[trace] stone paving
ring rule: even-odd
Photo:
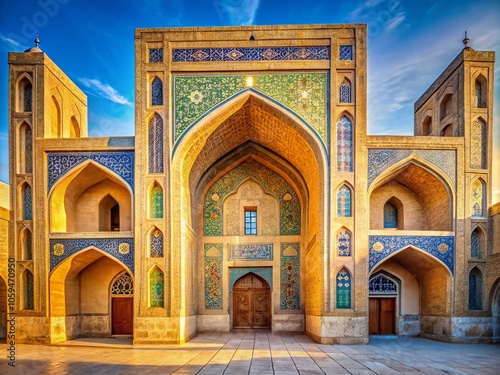
[[[16,345],[16,368],[8,366],[6,357],[8,346],[1,343],[0,374],[101,374],[204,374],[208,375],[223,374],[279,374],[283,375],[296,374],[426,374],[433,375],[500,374],[500,345],[489,345],[449,344],[417,338],[385,339],[372,339],[368,345],[320,345],[303,335],[262,332],[239,332],[235,333],[208,333],[199,335],[184,345],[130,345],[129,341],[109,339],[100,340],[82,339],[55,345]]]

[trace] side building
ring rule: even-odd
[[[133,336],[134,343],[181,343],[204,331],[230,331],[236,329],[262,329],[303,332],[321,343],[367,343],[370,334],[414,335],[457,342],[499,341],[500,333],[500,272],[498,260],[499,208],[491,205],[493,92],[494,53],[464,49],[415,105],[415,137],[367,136],[366,25],[334,25],[137,29],[135,35],[136,128],[134,137],[87,137],[87,98],[37,46],[23,53],[10,53],[10,212],[9,257],[16,258],[18,341],[52,343],[79,337]]]

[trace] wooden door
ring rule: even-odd
[[[112,334],[117,335],[129,335],[133,334],[133,298],[118,298],[114,297],[116,298],[112,298]]]
[[[233,288],[233,324],[234,328],[271,328],[271,295],[269,285],[261,278],[253,274],[248,274],[237,281]]]
[[[369,334],[379,334],[384,335],[395,334],[395,298],[369,298]]]

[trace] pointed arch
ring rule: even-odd
[[[369,277],[369,295],[399,295],[401,282],[399,278],[392,274],[381,269]]]
[[[453,103],[452,97],[452,93],[446,93],[441,100],[439,108],[440,108],[439,117],[440,121],[442,121],[448,116],[452,113]]]
[[[428,115],[426,115],[423,120],[422,123],[422,134],[423,136],[427,136],[431,134],[433,129],[432,128],[432,116]]]
[[[337,191],[337,217],[352,217],[352,190],[347,184],[343,184]]]
[[[32,272],[27,268],[22,275],[23,285],[23,299],[22,310],[34,310],[34,277]]]
[[[20,243],[20,259],[25,260],[33,260],[33,242],[31,230],[25,227],[20,233],[19,239]]]
[[[163,232],[155,226],[148,232],[149,253],[149,257],[156,258],[160,258],[164,256],[164,249]]]
[[[473,180],[471,184],[470,190],[471,214],[474,217],[482,217],[486,216],[485,198],[486,196],[486,185],[482,178],[478,177]]]
[[[483,275],[481,271],[480,271],[478,267],[474,267],[469,274],[469,285],[468,302],[469,310],[482,310],[483,301],[482,303],[483,295]]]
[[[28,73],[24,73],[18,78],[17,89],[17,96],[16,94],[17,102],[17,112],[32,112],[33,108],[33,89],[31,77]]]
[[[404,218],[403,203],[397,197],[393,196],[384,204],[383,214],[384,220],[384,228],[404,229]]]
[[[442,129],[440,133],[440,136],[444,136],[449,137],[454,136],[453,128],[453,124],[450,123],[450,124],[445,125]]]
[[[80,138],[80,126],[78,121],[74,115],[73,115],[70,120],[70,138]]]
[[[107,194],[100,199],[98,206],[99,231],[120,231],[120,225],[119,204],[113,196],[112,194]]]
[[[22,185],[21,189],[22,195],[22,220],[24,220],[28,221],[33,220],[33,216],[32,203],[33,202],[32,189],[30,185],[26,182]]]
[[[487,88],[487,80],[484,76],[484,75],[480,73],[476,78],[474,87],[475,93],[474,98],[475,96],[475,106],[478,108],[486,108],[487,106],[487,95],[488,91]]]
[[[336,282],[336,308],[339,309],[351,309],[351,296],[352,284],[351,275],[347,268],[343,267],[337,274],[335,282]]]
[[[148,276],[149,286],[149,307],[159,307],[164,308],[165,279],[163,271],[159,267],[155,265],[150,271]]]
[[[31,127],[27,121],[23,121],[18,129],[18,151],[17,149],[18,157],[18,163],[17,168],[20,173],[24,173],[28,174],[32,173],[33,169],[33,133]]]
[[[344,114],[340,119],[337,124],[337,170],[340,172],[353,172],[353,125],[352,121],[348,116]]]
[[[59,138],[61,134],[60,135],[61,129],[61,115],[62,117],[61,109],[61,105],[59,101],[56,97],[56,95],[52,95],[50,100],[51,116],[51,138]]]
[[[352,234],[347,228],[343,227],[337,232],[336,238],[337,242],[337,256],[351,256],[352,242]]]
[[[351,95],[351,83],[349,79],[345,78],[344,79],[341,84],[339,90],[339,102],[342,103],[350,103],[352,102]]]
[[[159,114],[155,112],[149,121],[148,130],[148,169],[149,173],[163,173],[164,165],[163,159],[164,157],[163,136],[163,119]]]
[[[163,218],[164,214],[163,209],[163,190],[160,184],[156,180],[150,185],[149,192],[149,200],[148,204],[149,210],[149,217],[152,219],[159,219]]]
[[[471,236],[470,257],[480,259],[485,257],[486,253],[486,236],[483,230],[479,225],[472,231]]]
[[[487,156],[488,140],[487,134],[488,134],[486,121],[483,118],[479,117],[473,121],[471,128],[470,149],[470,164],[471,168],[478,169],[487,169]]]
[[[163,83],[161,79],[157,76],[156,75],[151,84],[151,104],[152,106],[156,106],[163,105]]]
[[[126,271],[123,271],[116,276],[110,283],[110,295],[121,295],[132,296],[134,293],[134,284],[132,276]]]

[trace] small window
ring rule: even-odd
[[[397,210],[391,203],[387,202],[384,206],[384,228],[397,228],[398,226],[398,221]]]
[[[340,45],[339,54],[340,60],[352,60],[353,58],[353,52],[352,45]]]
[[[153,48],[149,49],[149,62],[152,63],[163,62],[163,48]]]
[[[257,233],[257,211],[256,207],[248,207],[246,208],[245,209],[245,235],[256,235]]]

